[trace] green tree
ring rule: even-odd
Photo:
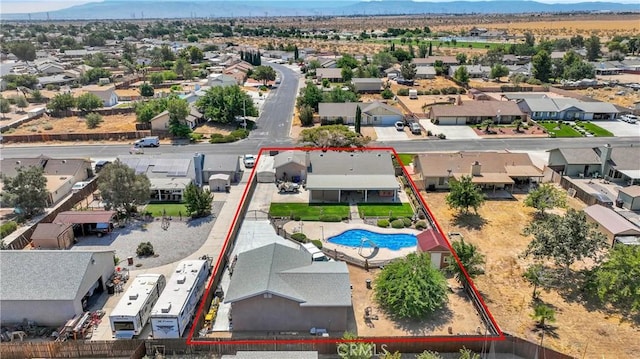
[[[31,61],[35,60],[36,56],[36,51],[35,46],[31,43],[27,41],[19,41],[6,44],[11,53],[13,53],[19,60],[24,61]]]
[[[407,61],[405,61],[401,66],[401,76],[405,79],[410,80],[414,79],[417,72],[416,65]]]
[[[186,76],[193,72],[192,71],[191,66],[187,60],[183,58],[178,58],[175,62],[173,67],[173,71],[178,75],[184,77],[182,78],[186,79],[191,77]]]
[[[343,81],[346,82],[350,82],[354,75],[352,68],[348,66],[346,66],[341,68],[341,76]]]
[[[548,82],[551,75],[552,69],[552,63],[550,55],[544,50],[542,50],[532,57],[532,73],[534,77],[544,83]]]
[[[486,133],[488,133],[490,129],[491,128],[495,125],[493,120],[489,119],[485,119],[487,120],[483,120],[479,127],[484,127],[484,130],[482,130]]]
[[[618,308],[626,310],[632,313],[636,313],[640,312],[640,246],[626,245],[616,245],[608,254],[607,258],[602,264],[595,268],[591,274],[587,288],[594,294],[604,303],[610,303]]]
[[[567,205],[566,193],[552,184],[546,183],[548,184],[543,184],[528,194],[524,201],[525,206],[534,208],[538,211],[538,215],[542,218],[545,214],[545,210],[546,210],[558,207],[563,208]]]
[[[161,99],[156,99],[148,101],[136,103],[135,108],[136,113],[137,121],[141,123],[147,123],[156,116],[162,112],[167,109],[168,98],[163,98]]]
[[[85,120],[86,124],[89,129],[97,128],[99,125],[103,120],[102,116],[100,114],[96,113],[90,113],[85,116]]]
[[[299,109],[299,118],[301,122],[302,126],[309,126],[313,125],[313,121],[314,113],[313,108],[310,106],[305,104],[300,108]]]
[[[99,97],[92,93],[84,93],[76,98],[75,104],[77,109],[81,111],[83,114],[103,106],[103,101]]]
[[[373,64],[380,66],[382,69],[386,69],[390,67],[395,63],[397,62],[397,59],[391,53],[386,51],[383,51],[376,54],[372,57],[372,60]]]
[[[595,61],[600,57],[601,49],[600,39],[596,35],[592,35],[589,39],[586,40],[585,44],[587,52],[586,57],[587,57],[587,61]]]
[[[140,93],[141,96],[146,97],[153,97],[154,93],[154,87],[149,84],[145,83],[141,85],[139,89]]]
[[[167,110],[169,114],[169,131],[173,136],[180,137],[186,137],[192,132],[188,125],[185,124],[185,120],[189,113],[189,108],[188,104],[186,100],[174,97],[167,100]]]
[[[516,132],[520,132],[522,126],[524,122],[523,123],[522,119],[515,119],[511,124],[516,126]]]
[[[358,67],[359,63],[357,59],[351,55],[347,54],[343,54],[341,58],[339,58],[336,62],[337,67],[342,68],[348,67],[352,69]]]
[[[538,294],[537,290],[538,286],[543,286],[546,282],[546,274],[545,267],[539,263],[528,266],[526,270],[523,274],[523,278],[527,280],[533,286],[532,299],[538,299]]]
[[[469,207],[473,208],[476,213],[478,208],[484,203],[485,197],[480,187],[479,187],[472,182],[472,176],[462,176],[459,181],[454,180],[450,181],[450,192],[446,197],[446,202],[450,208],[454,208],[460,210],[464,213],[468,213]]]
[[[509,74],[509,70],[505,65],[499,64],[494,64],[491,69],[490,74],[490,78],[499,80],[500,78],[508,75]]]
[[[171,61],[175,60],[175,55],[168,45],[162,45],[162,47],[160,49],[161,61]]]
[[[297,100],[297,106],[300,108],[305,105],[310,106],[314,111],[318,111],[318,105],[322,100],[322,90],[317,87],[312,81],[308,81],[301,94]]]
[[[361,129],[362,113],[360,106],[359,105],[356,107],[355,122],[355,132],[359,134],[361,133]]]
[[[69,93],[58,93],[51,99],[47,105],[47,108],[56,113],[59,113],[67,111],[75,106],[75,100],[73,96]]]
[[[218,87],[213,87],[206,91],[205,95],[197,100],[196,106],[201,113],[208,119],[215,122],[224,123],[232,123],[240,116],[244,116],[246,110],[246,116],[258,116],[258,110],[254,105],[252,98],[247,94],[237,85],[232,86]]]
[[[149,80],[152,85],[158,85],[164,82],[164,77],[162,73],[158,72],[154,72],[149,75]]]
[[[525,257],[532,256],[536,259],[552,259],[556,265],[564,267],[565,274],[569,274],[570,267],[574,262],[588,258],[597,259],[599,250],[606,247],[605,236],[597,230],[597,224],[587,222],[586,215],[583,211],[577,211],[570,208],[564,216],[548,215],[542,220],[531,222],[524,230],[524,235],[533,235],[532,239],[524,253]]]
[[[352,131],[350,131],[348,127],[343,125],[328,125],[319,127],[302,130],[300,137],[300,142],[307,145],[324,148],[353,147],[363,147],[370,141],[370,137],[364,137]]]
[[[340,87],[334,87],[331,91],[323,93],[322,102],[334,103],[357,102],[358,100],[358,95],[350,90],[344,90]]]
[[[432,267],[429,253],[411,253],[404,258],[396,260],[386,265],[375,280],[375,298],[382,308],[389,311],[392,315],[398,318],[423,319],[444,306],[448,300],[447,293],[447,285],[444,276],[439,270]]]
[[[276,78],[276,73],[274,69],[270,66],[257,66],[253,69],[253,73],[252,77],[257,80],[260,81],[266,86],[268,81],[274,81]]]
[[[16,107],[21,108],[19,109],[23,112],[25,107],[26,108],[29,105],[27,99],[23,96],[19,96],[15,97],[15,103]]]
[[[11,110],[11,105],[8,99],[7,99],[0,97],[0,113],[2,116],[2,118],[5,118],[5,114],[10,112]]]
[[[177,79],[178,75],[175,71],[169,70],[167,70],[162,72],[163,80],[166,81],[172,81]]]
[[[299,58],[299,50],[297,46],[298,45],[294,45],[294,60],[296,60],[296,62]]]
[[[42,94],[39,90],[34,90],[31,94],[31,98],[34,102],[39,103],[41,103],[42,102],[44,98]]]
[[[203,189],[200,187],[190,183],[185,189],[184,194],[185,205],[189,215],[195,218],[205,217],[211,214],[213,195],[208,189]]]
[[[592,64],[580,61],[569,66],[564,68],[563,77],[568,80],[579,80],[587,78],[595,78],[595,68]]]
[[[451,243],[462,266],[459,265],[457,261],[451,261],[447,267],[447,271],[453,274],[456,279],[461,283],[467,283],[464,273],[465,270],[470,278],[475,278],[476,276],[484,273],[485,256],[480,253],[475,245],[467,243],[462,239],[459,241],[455,241]]]
[[[392,99],[394,96],[394,94],[390,88],[386,87],[382,92],[381,95],[383,99]]]
[[[136,171],[117,159],[115,161],[101,170],[98,180],[98,188],[107,209],[112,209],[123,212],[127,216],[134,212],[137,206],[148,202],[150,195],[150,181],[144,173],[136,174]]]
[[[418,46],[418,57],[421,58],[425,58],[428,54],[428,49],[427,45],[423,42],[421,42]]]
[[[466,66],[460,66],[455,70],[454,75],[454,79],[461,83],[465,84],[468,83],[469,79],[469,74],[467,70]]]
[[[189,46],[188,48],[189,56],[191,63],[199,63],[203,61],[204,57],[203,51],[199,48],[195,46]]]
[[[467,60],[467,55],[464,53],[458,53],[456,56],[456,60],[457,60],[459,65],[463,65],[466,64]]]
[[[358,339],[357,335],[351,332],[345,332],[342,337],[342,341],[338,343],[337,348],[337,352],[341,359],[369,359],[373,357],[374,350],[375,346],[373,343],[368,343],[356,341]]]
[[[417,359],[442,359],[442,357],[439,353],[431,351],[423,351],[423,352],[417,355],[416,358]]]
[[[534,308],[534,310],[530,317],[536,321],[536,326],[542,330],[540,345],[542,345],[545,333],[548,329],[547,323],[555,322],[555,310],[545,304],[539,303]]]
[[[460,354],[459,359],[480,359],[481,357],[477,353],[473,353],[471,350],[464,347],[463,348],[459,350]]]
[[[15,208],[20,218],[28,219],[43,212],[49,200],[49,194],[46,187],[47,180],[41,167],[31,166],[27,168],[21,166],[14,177],[9,177],[3,174],[0,178],[3,184],[3,191],[1,195],[2,203]]]
[[[109,80],[112,76],[111,72],[105,69],[101,68],[94,68],[85,72],[82,76],[80,80],[83,84],[86,84],[97,83],[100,78],[109,78]]]

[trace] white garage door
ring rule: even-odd
[[[396,123],[394,122],[400,121],[402,120],[402,116],[392,115],[387,115],[385,116],[376,116],[374,121],[373,124],[379,126],[392,126]]]

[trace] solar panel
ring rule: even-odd
[[[174,160],[166,159],[156,159],[154,162],[154,167],[152,171],[152,172],[157,173],[163,173],[170,172],[172,165],[172,161]]]
[[[135,166],[135,170],[136,174],[139,174],[146,173],[149,165],[150,163],[150,159],[148,158],[139,158],[136,165]]]

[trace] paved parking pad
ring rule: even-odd
[[[141,269],[147,269],[179,262],[198,250],[205,242],[215,222],[217,215],[225,202],[214,201],[212,205],[213,216],[192,220],[188,222],[175,218],[171,219],[169,226],[166,230],[162,229],[161,220],[157,219],[151,222],[133,221],[124,228],[116,228],[110,235],[106,235],[100,238],[96,236],[89,236],[79,237],[78,243],[72,247],[72,250],[115,250],[115,254],[121,261],[121,266],[127,266],[127,257],[132,256],[135,264],[142,264]],[[143,242],[151,242],[157,257],[137,258],[136,253],[137,246]]]
[[[464,125],[445,125],[441,126],[433,124],[430,120],[419,120],[420,125],[427,131],[431,131],[433,135],[444,134],[447,139],[479,139],[480,137],[476,134],[474,130],[468,126]]]
[[[629,136],[640,136],[640,124],[632,124],[617,120],[612,121],[590,121],[594,124],[605,129],[614,134],[614,136],[622,136],[620,137]]]
[[[381,127],[378,126],[374,127],[377,137],[377,141],[403,141],[410,140],[406,132],[402,131],[398,131],[395,127]]]

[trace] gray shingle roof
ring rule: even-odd
[[[21,251],[7,251],[0,251],[0,300],[72,300],[76,298],[81,284],[89,269],[93,256],[102,253],[114,253],[110,251],[102,251],[98,252],[80,251],[41,250]]]
[[[561,148],[558,149],[563,157],[564,157],[567,164],[601,164],[599,157],[592,148]]]
[[[316,190],[327,189],[359,190],[364,189],[398,189],[399,185],[395,177],[395,173],[391,159],[391,155],[386,151],[346,152],[328,151],[330,152],[310,152],[310,169],[307,176],[307,188]]]
[[[203,171],[239,171],[239,157],[236,155],[205,155],[203,167]]]
[[[296,163],[301,165],[306,166],[306,152],[300,151],[286,151],[278,154],[274,157],[274,168],[278,168],[286,164],[291,163]]]
[[[276,243],[239,253],[230,285],[226,295],[225,302],[231,303],[263,294],[268,293],[299,302],[303,306],[351,306],[350,286],[348,270],[344,262],[312,262],[310,254],[305,251],[291,248]]]

